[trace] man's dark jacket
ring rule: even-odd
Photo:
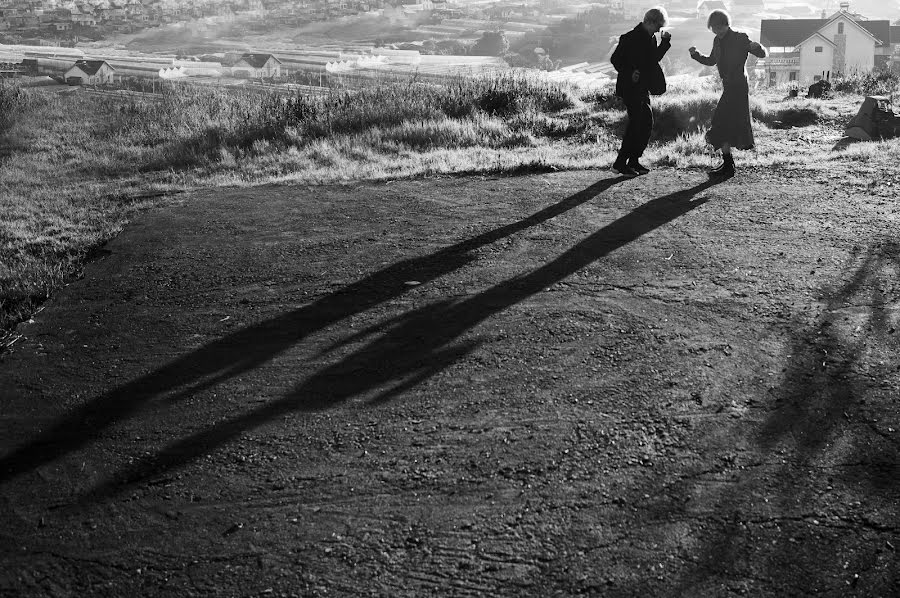
[[[664,39],[658,46],[655,36],[648,33],[642,24],[638,24],[634,29],[620,36],[618,45],[611,57],[611,61],[618,73],[616,87],[616,95],[623,98],[652,94],[657,95],[664,93],[666,84],[664,74],[659,63],[671,46],[670,40]],[[632,80],[632,75],[635,69],[640,70],[640,79],[636,84]]]

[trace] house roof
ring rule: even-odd
[[[799,46],[814,38],[818,38],[825,41],[827,43],[832,46],[836,46],[836,44],[831,40],[827,38],[818,31],[816,31],[809,37],[797,44]]]
[[[112,70],[116,70],[104,61],[100,60],[79,60],[75,62],[74,67],[76,67],[83,71],[87,76],[93,76],[105,65]]]
[[[279,64],[282,62],[277,58],[270,54],[252,53],[242,54],[240,59],[254,68],[263,68],[269,59],[273,59]]]
[[[820,29],[834,19],[765,19],[761,21],[760,44],[766,47],[790,47],[795,46],[807,39]],[[889,20],[861,20],[853,21],[882,43],[890,43],[892,31]]]
[[[723,10],[728,10],[723,0],[700,0],[697,5],[698,10],[705,7],[705,9],[710,10],[718,9]]]
[[[812,35],[828,21],[824,19],[763,19],[761,23],[760,44],[766,47],[791,47],[795,46]]]
[[[891,38],[890,25],[890,21],[886,20],[860,20],[855,22],[865,29],[883,44],[890,44]]]

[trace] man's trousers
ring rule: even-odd
[[[628,122],[619,154],[619,160],[637,159],[641,157],[649,142],[653,125],[653,116],[651,108],[649,95],[633,95],[623,99],[627,110]]]

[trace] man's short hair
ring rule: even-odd
[[[645,13],[643,21],[644,23],[661,25],[661,27],[666,25],[668,21],[668,16],[666,10],[662,7],[656,7],[650,9]]]
[[[710,29],[714,26],[730,26],[731,22],[731,18],[728,12],[720,9],[716,9],[709,14],[707,22],[707,28]]]

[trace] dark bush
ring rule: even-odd
[[[485,91],[485,93],[478,99],[477,104],[480,109],[491,115],[504,117],[512,115],[519,111],[520,97],[514,90],[493,88]]]
[[[764,114],[757,116],[757,119],[771,127],[776,128],[782,128],[805,127],[817,123],[820,119],[820,114],[815,109],[804,107],[799,108],[789,108],[777,110],[772,114]]]
[[[833,80],[833,90],[837,92],[850,93],[862,95],[889,95],[900,91],[900,73],[883,69],[879,69],[865,73],[856,73],[851,75],[839,77]]]
[[[470,51],[472,55],[483,56],[501,56],[507,53],[509,49],[509,42],[503,31],[485,31],[482,36],[472,47]]]
[[[621,99],[617,96],[607,91],[593,91],[581,97],[584,102],[593,104],[596,109],[603,110],[624,110],[625,106]]]

